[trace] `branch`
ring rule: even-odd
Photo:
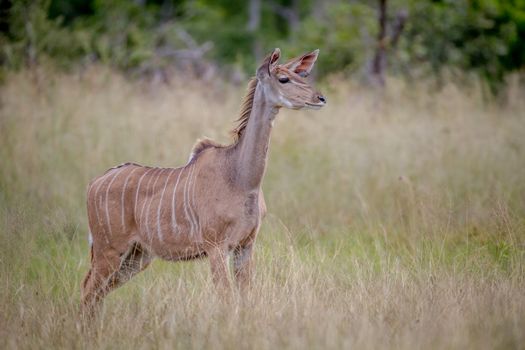
[[[392,32],[390,41],[391,47],[395,48],[396,47],[399,40],[399,38],[403,31],[407,20],[408,18],[408,11],[406,10],[402,10],[397,13],[395,21],[392,28]]]

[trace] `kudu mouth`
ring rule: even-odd
[[[308,108],[317,110],[318,109],[319,109],[326,105],[327,101],[325,97],[323,95],[319,95],[318,94],[317,99],[319,102],[314,103],[310,102],[305,102],[305,106]]]
[[[315,103],[310,103],[306,102],[305,105],[306,108],[317,110],[322,108],[326,104],[325,102]]]

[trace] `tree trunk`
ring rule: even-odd
[[[253,55],[256,61],[260,61],[262,54],[262,49],[260,41],[258,37],[258,32],[260,27],[261,13],[261,0],[250,0],[249,5],[249,17],[247,26],[247,30],[252,34],[253,41],[252,45],[252,49]]]
[[[384,72],[386,64],[386,33],[387,11],[387,0],[379,0],[378,17],[379,30],[377,38],[377,43],[375,55],[373,59],[372,66],[372,83],[382,86],[381,87],[385,85]]]

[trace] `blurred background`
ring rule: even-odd
[[[494,89],[509,73],[522,69],[525,59],[525,3],[520,0],[377,0],[248,0],[244,1],[206,0],[115,0],[109,1],[87,0],[6,0],[0,4],[0,41],[2,48],[0,59],[4,70],[51,62],[58,67],[66,69],[98,63],[110,66],[134,76],[155,76],[168,80],[177,68],[206,79],[220,75],[238,83],[254,71],[254,63],[275,47],[283,47],[290,57],[320,47],[324,58],[318,62],[317,75],[338,74],[382,81],[384,72],[409,79],[432,78],[439,79],[445,72],[456,75],[475,75],[481,77]]]
[[[40,348],[245,349],[313,348],[402,349],[520,349],[525,340],[525,0],[249,0],[245,1],[3,0],[0,9],[0,349]],[[268,210],[255,247],[256,272],[253,289],[240,301],[224,306],[213,291],[207,260],[173,264],[160,261],[109,296],[100,318],[87,331],[78,320],[79,285],[89,266],[85,196],[88,182],[111,167],[129,161],[146,165],[176,167],[185,164],[195,140],[205,135],[225,144],[233,142],[228,131],[234,128],[246,85],[263,57],[279,46],[284,60],[320,48],[320,53],[311,80],[329,101],[321,111],[280,111],[272,132],[268,167],[263,186]]]

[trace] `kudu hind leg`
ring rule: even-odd
[[[86,276],[82,284],[81,301],[81,311],[84,316],[89,317],[93,316],[100,302],[106,294],[110,291],[111,277],[118,269],[120,262],[118,254],[111,254],[94,258],[92,255],[91,267]]]
[[[142,271],[149,266],[152,259],[150,253],[146,250],[139,244],[135,242],[122,261],[119,269],[115,276],[116,282],[115,288],[122,285],[128,281],[137,274]]]
[[[92,316],[101,301],[107,294],[125,283],[138,273],[146,268],[151,261],[151,255],[144,249],[139,244],[135,243],[131,247],[125,254],[111,254],[105,255],[99,259],[92,259],[92,266],[83,282],[82,295],[82,313],[88,316]]]

